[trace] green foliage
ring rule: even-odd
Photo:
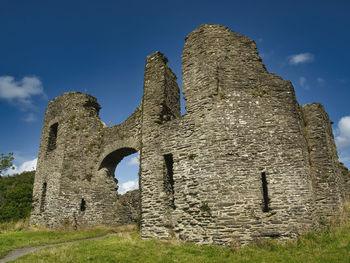
[[[0,222],[16,221],[20,219],[28,217],[30,215],[32,203],[32,196],[34,177],[35,171],[31,171],[29,172],[25,172],[11,176],[4,177],[0,177]]]
[[[224,100],[222,99],[227,99],[228,98],[226,94],[222,92],[219,93],[220,99]]]
[[[267,93],[267,91],[263,88],[259,86],[256,86],[252,89],[251,94],[252,94],[254,98],[261,97],[265,96]]]
[[[206,214],[211,215],[211,210],[207,202],[203,202],[201,206],[200,207],[200,211],[204,213],[208,213]]]
[[[4,172],[11,168],[15,168],[13,166],[13,161],[14,159],[13,154],[12,152],[7,155],[6,155],[3,153],[0,154],[0,176],[4,175]]]

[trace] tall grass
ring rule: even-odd
[[[14,231],[28,231],[29,229],[29,218],[25,218],[17,221],[4,222],[0,222],[0,234],[5,232]]]

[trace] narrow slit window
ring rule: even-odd
[[[40,212],[43,212],[44,210],[46,200],[47,184],[46,182],[43,183],[42,192],[41,201],[40,208]]]
[[[80,211],[85,211],[86,209],[86,203],[84,199],[85,198],[82,198],[80,206]]]
[[[267,181],[266,174],[265,172],[262,172],[261,177],[262,182],[263,196],[263,212],[269,212],[270,208],[269,209],[269,205],[268,188],[267,184],[268,185]]]
[[[168,197],[169,205],[172,209],[175,209],[174,190],[174,186],[173,169],[173,155],[171,154],[168,154],[164,155],[165,170],[164,173],[164,189]]]
[[[48,145],[48,151],[52,151],[56,149],[56,144],[58,129],[58,123],[55,123],[50,126],[49,136]]]

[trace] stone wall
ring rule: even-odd
[[[140,198],[141,234],[143,238],[177,238],[201,244],[213,244],[226,245],[237,241],[244,245],[256,239],[267,238],[287,239],[296,237],[303,232],[320,227],[320,222],[327,220],[340,211],[344,201],[349,195],[349,172],[339,164],[331,126],[328,116],[320,104],[299,106],[291,83],[267,71],[259,56],[255,42],[220,25],[202,25],[187,36],[182,58],[183,62],[183,90],[187,111],[185,115],[180,115],[180,90],[176,82],[176,77],[167,65],[167,58],[158,52],[147,57],[144,78],[144,92],[141,104],[124,123],[108,128],[98,118],[99,105],[93,97],[78,93],[67,93],[50,102],[45,116],[34,189],[34,208],[30,223],[59,227],[68,222],[78,225],[118,225],[134,221],[136,213],[126,200],[116,193],[117,183],[113,177],[115,168],[124,156],[140,151]]]
[[[306,142],[302,132],[299,109],[291,83],[268,73],[258,56],[254,42],[220,26],[205,25],[197,29],[187,37],[183,55],[183,87],[186,104],[187,113],[182,119],[167,123],[160,127],[157,135],[161,144],[160,157],[172,153],[174,162],[173,167],[175,209],[171,212],[172,224],[165,223],[164,214],[153,214],[153,220],[163,223],[164,235],[173,233],[180,238],[198,243],[228,244],[234,238],[246,243],[254,239],[267,236],[284,238],[296,235],[312,225],[312,188],[308,166]],[[262,178],[265,173],[268,189],[268,209],[264,210],[264,198]],[[152,159],[142,159],[142,165],[153,174],[159,171],[159,167],[152,167]],[[217,60],[221,61],[221,72],[216,75],[216,69],[209,66]]]
[[[31,217],[31,223],[55,228],[67,225],[80,226],[89,226],[101,224],[118,225],[130,222],[125,213],[125,208],[120,201],[120,197],[117,192],[118,187],[114,175],[115,166],[123,157],[140,150],[140,114],[138,109],[124,124],[111,127],[107,127],[100,120],[98,114],[100,107],[95,98],[89,95],[74,92],[66,93],[51,101],[46,111],[43,127],[33,194],[33,211]]]
[[[338,156],[333,134],[329,118],[322,105],[318,103],[303,105],[301,108],[305,125],[304,134],[307,139],[307,143],[309,155],[309,162],[311,166],[311,173],[314,192],[315,206],[315,213],[316,219],[331,218],[342,206],[344,196],[343,196],[342,186],[346,179],[339,168]]]
[[[141,194],[141,221],[142,235],[149,238],[154,237],[167,238],[169,235],[167,228],[172,222],[170,218],[170,211],[166,205],[168,196],[165,190],[164,171],[165,167],[163,153],[162,144],[164,139],[159,129],[167,122],[180,118],[180,93],[179,88],[176,82],[176,77],[167,66],[167,60],[162,54],[157,52],[147,57],[144,78],[144,92],[142,100],[142,111],[143,115],[142,124],[142,145],[140,154]]]

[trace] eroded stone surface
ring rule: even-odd
[[[181,117],[180,110],[180,92],[175,76],[167,65],[167,60],[161,53],[157,52],[147,57],[144,78],[144,91],[142,103],[124,123],[107,128],[98,117],[99,105],[93,96],[77,93],[66,93],[50,102],[45,115],[34,188],[34,208],[30,223],[58,227],[69,224],[89,226],[100,224],[118,225],[130,222],[135,218],[135,211],[115,192],[118,186],[113,177],[115,168],[122,158],[137,151],[140,152],[140,189],[141,233],[144,238],[164,238],[175,237],[201,244],[228,245],[234,240],[244,244],[256,239],[268,237],[283,239],[296,237],[302,232],[320,227],[320,223],[340,212],[344,200],[349,197],[349,172],[339,163],[330,121],[323,107],[319,103],[299,106],[291,83],[267,71],[257,51],[255,42],[220,25],[202,25],[187,36],[182,58],[183,62],[183,89],[187,113]]]

